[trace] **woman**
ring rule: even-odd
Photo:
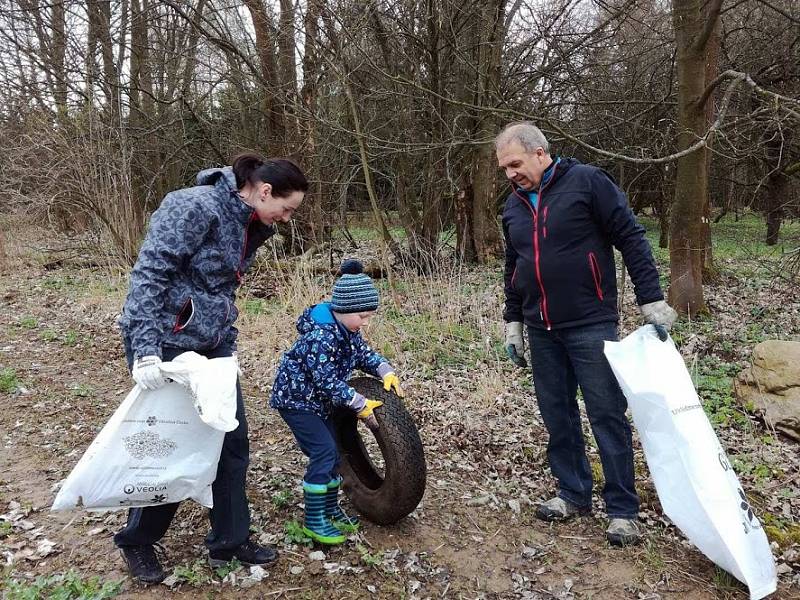
[[[130,278],[130,286],[120,321],[129,368],[136,383],[151,391],[166,383],[158,365],[191,350],[210,358],[235,356],[237,339],[235,293],[258,248],[275,232],[274,222],[287,222],[302,201],[309,184],[299,167],[287,159],[264,159],[251,153],[236,156],[231,167],[205,170],[198,174],[196,186],[169,193],[152,216],[149,228]],[[213,507],[210,512],[211,531],[205,539],[212,567],[235,559],[246,565],[265,565],[277,559],[277,551],[249,541],[250,516],[245,490],[246,472],[249,461],[249,445],[242,393],[237,380],[237,429],[225,435],[213,492]],[[166,577],[153,546],[164,535],[177,509],[178,503],[129,510],[128,523],[114,538],[133,577],[143,583],[158,583]]]

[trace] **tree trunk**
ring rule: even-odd
[[[92,37],[99,46],[103,65],[103,71],[101,83],[104,92],[106,108],[110,117],[113,121],[120,113],[119,79],[114,59],[112,38],[110,29],[111,25],[111,9],[109,0],[87,0],[87,10],[89,14],[89,25],[93,32]]]
[[[310,186],[306,198],[295,216],[289,248],[291,253],[300,253],[325,239],[327,230],[330,226],[323,217],[321,175],[318,153],[317,126],[317,82],[320,71],[320,58],[319,21],[325,0],[309,0],[304,19],[304,30],[303,83],[300,93],[301,106],[298,112],[302,117],[299,121],[301,140],[301,161],[307,172]]]
[[[294,107],[297,96],[297,78],[295,44],[294,9],[294,0],[280,0],[280,28],[278,33],[279,67],[281,90],[281,109],[285,116],[286,122],[287,145],[293,146],[297,138],[297,130]],[[320,9],[316,9],[317,15]],[[312,9],[308,6],[307,11]]]
[[[275,52],[275,43],[270,32],[270,19],[262,0],[243,0],[250,13],[254,29],[261,70],[261,83],[263,98],[263,109],[268,125],[268,131],[266,147],[268,154],[280,155],[285,153],[285,134],[286,130],[285,117],[282,107],[275,93],[279,88],[279,84]]]
[[[708,169],[705,151],[700,150],[678,158],[674,201],[671,209],[670,252],[671,283],[669,290],[669,301],[680,313],[693,315],[706,310],[703,293],[702,272],[704,253],[704,223],[708,189]],[[706,134],[706,106],[699,103],[705,89],[708,41],[716,23],[709,23],[708,19],[718,19],[719,7],[710,7],[706,14],[703,0],[673,0],[673,19],[677,50],[678,102],[678,150],[684,150]],[[718,5],[721,0],[711,0]]]
[[[767,229],[765,241],[767,245],[776,245],[779,240],[779,234],[783,216],[783,207],[789,195],[789,179],[780,171],[768,176],[765,186],[765,213]]]
[[[475,246],[474,239],[471,234],[473,227],[471,217],[471,208],[474,203],[474,196],[471,184],[460,189],[456,197],[456,205],[455,209],[456,221],[456,239],[457,243],[456,248],[457,255],[464,263],[473,263],[477,262],[477,254]]]
[[[497,220],[497,199],[498,195],[497,160],[493,144],[485,144],[477,151],[473,165],[473,178],[474,200],[472,215],[473,234],[477,261],[483,265],[502,253],[502,242],[500,229]],[[481,22],[482,26],[478,73],[478,83],[479,103],[483,106],[498,106],[502,61],[502,49],[505,36],[504,16],[505,12],[505,0],[494,0],[482,4]],[[480,119],[479,136],[484,139],[490,139],[497,133],[497,119],[492,115],[486,114]]]
[[[52,6],[52,51],[51,55],[53,74],[55,81],[54,100],[59,118],[63,121],[67,114],[67,106],[68,90],[65,66],[66,46],[66,26],[64,2],[55,2]]]
[[[711,205],[710,190],[707,189],[704,203],[703,214],[703,282],[711,282],[718,278],[713,259],[713,249],[711,233]],[[706,51],[705,85],[709,84],[717,77],[719,69],[720,41],[719,29],[720,25],[718,18],[708,41]],[[715,105],[713,98],[709,98],[705,105],[706,128],[710,127],[714,121]],[[704,148],[707,172],[710,176],[712,162],[711,139],[708,146]]]

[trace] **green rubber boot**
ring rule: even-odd
[[[360,523],[358,518],[354,516],[349,516],[343,511],[338,502],[338,495],[341,483],[341,478],[337,478],[330,481],[327,485],[327,491],[325,505],[325,517],[340,531],[346,533],[352,533],[357,531]]]
[[[311,484],[303,482],[305,506],[305,514],[303,532],[313,540],[325,545],[337,545],[346,541],[346,537],[328,519],[325,514],[326,498],[329,487],[325,484]]]

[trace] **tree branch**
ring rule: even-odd
[[[704,50],[713,31],[717,24],[722,6],[723,0],[709,0],[710,4],[706,12],[706,18],[703,30],[695,40],[692,45],[693,49],[697,52]]]
[[[765,0],[757,0],[762,4],[773,10],[793,22],[800,24],[800,19],[791,15],[780,8],[775,6],[769,2]]]

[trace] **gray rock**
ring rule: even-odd
[[[738,400],[744,405],[753,405],[759,416],[771,427],[793,440],[800,443],[800,342],[770,340],[759,344],[753,349],[752,366],[740,373],[734,383],[734,391]]]

